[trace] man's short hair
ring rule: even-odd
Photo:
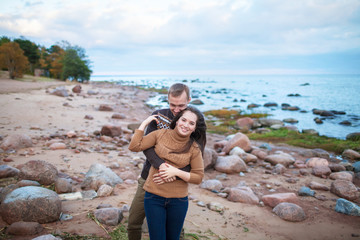
[[[175,83],[169,88],[168,95],[171,95],[172,97],[176,97],[180,96],[185,90],[187,97],[187,99],[190,99],[190,91],[188,86],[184,84],[180,83]]]

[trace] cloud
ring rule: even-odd
[[[116,55],[134,64],[139,61],[148,66],[154,65],[172,68],[177,64],[196,61],[199,68],[211,65],[211,61],[227,67],[236,63],[244,63],[244,59],[258,57],[258,61],[266,57],[309,56],[355,51],[359,54],[360,44],[360,0],[314,0],[292,1],[268,0],[261,1],[249,0],[155,0],[151,1],[143,0],[131,1],[119,0],[80,0],[76,1],[68,0],[29,1],[15,0],[0,4],[0,31],[12,37],[24,36],[44,45],[49,46],[65,39],[72,44],[82,46],[90,53]],[[94,55],[94,65],[99,66],[103,56]],[[182,65],[178,69],[194,67]]]

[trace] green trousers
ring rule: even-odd
[[[131,240],[141,240],[142,234],[142,226],[145,218],[144,201],[145,191],[143,188],[145,181],[141,176],[138,180],[138,187],[132,202],[129,213],[128,226],[127,230],[128,232],[128,239]],[[185,240],[184,233],[184,232],[183,228],[180,236],[180,240]]]

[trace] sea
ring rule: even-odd
[[[222,109],[232,109],[247,113],[264,113],[269,114],[268,118],[283,120],[289,118],[297,119],[297,123],[285,123],[289,125],[294,125],[301,131],[305,129],[314,129],[321,135],[344,140],[349,133],[360,132],[360,75],[215,75],[211,76],[181,75],[93,75],[89,81],[106,81],[129,86],[140,86],[146,88],[167,88],[173,84],[179,82],[187,84],[191,90],[192,100],[199,99],[204,104],[195,106],[203,111]],[[147,103],[157,108],[167,107],[166,95],[158,94],[148,99]],[[332,117],[322,117],[313,113],[313,109],[341,112]],[[299,107],[299,111],[282,110],[282,104]],[[317,117],[323,120],[323,124],[318,124],[313,120]],[[278,106],[265,107],[265,103],[276,103]],[[248,109],[249,104],[256,104],[260,107]]]

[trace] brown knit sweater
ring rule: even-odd
[[[152,132],[145,136],[143,131],[136,129],[129,146],[129,150],[136,152],[142,151],[155,145],[155,151],[158,156],[165,160],[165,162],[177,168],[181,168],[191,164],[190,178],[189,183],[200,184],[204,175],[204,167],[201,150],[195,142],[187,153],[170,153],[173,151],[178,151],[182,149],[189,140],[189,137],[180,136],[175,130],[169,129],[162,129]],[[152,166],[150,169],[149,175],[144,185],[144,189],[149,192],[166,198],[180,198],[188,195],[188,183],[182,180],[176,180],[172,182],[159,185],[153,182],[153,175],[159,171]]]

